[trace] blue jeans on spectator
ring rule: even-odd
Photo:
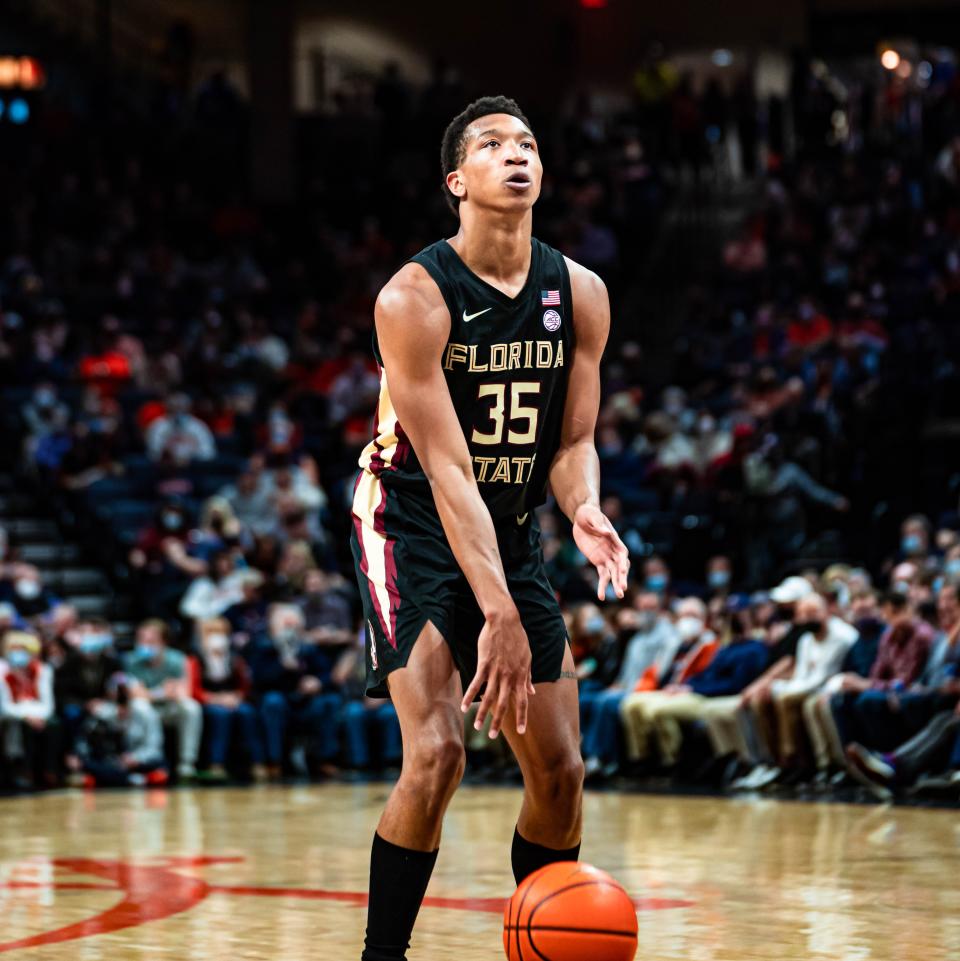
[[[64,705],[60,711],[64,753],[69,755],[75,753],[77,740],[81,732],[86,714],[85,704],[72,702]]]
[[[337,735],[337,719],[342,699],[341,695],[335,692],[322,692],[306,700],[292,703],[283,693],[273,691],[264,695],[259,709],[265,732],[267,762],[272,765],[283,763],[284,743],[288,726],[291,722],[308,736],[307,752],[325,762],[334,760],[339,752],[339,743]]]
[[[580,732],[586,731],[589,722],[593,715],[593,709],[596,703],[597,695],[604,689],[602,684],[595,680],[587,679],[580,682],[579,693]]]
[[[391,766],[400,763],[402,756],[401,733],[396,711],[391,701],[385,701],[373,707],[369,706],[363,701],[351,701],[345,706],[343,717],[348,763],[354,768],[368,768],[371,763],[371,739],[375,730],[378,735],[381,759],[384,765]]]
[[[211,765],[225,766],[232,736],[235,729],[239,735],[244,753],[253,764],[262,764],[264,760],[264,753],[255,709],[249,703],[242,703],[233,708],[212,704],[205,704],[203,708],[204,726],[208,736],[208,745]]]
[[[875,750],[892,751],[923,729],[935,715],[956,703],[956,697],[930,691],[896,693],[879,690],[873,690],[855,694],[839,694],[834,697],[831,704],[842,742],[846,744],[855,741]]]
[[[627,693],[622,690],[607,690],[587,692],[586,706],[581,701],[581,709],[585,722],[583,737],[583,755],[588,758],[596,758],[605,763],[615,762],[619,758],[622,736],[622,728],[620,714],[620,705]]]

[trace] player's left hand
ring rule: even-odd
[[[622,599],[626,590],[629,567],[629,557],[627,549],[609,520],[596,505],[584,504],[577,509],[574,518],[573,535],[578,548],[596,568],[599,576],[598,599],[604,601],[607,584],[612,584],[617,597]]]

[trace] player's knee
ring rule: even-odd
[[[581,794],[584,777],[584,763],[579,751],[571,750],[551,759],[539,769],[530,787],[544,801],[552,806],[562,807],[567,802],[573,803]]]
[[[429,741],[425,740],[413,753],[409,769],[425,792],[431,795],[451,794],[462,778],[465,767],[465,754],[463,744],[458,738],[451,736],[442,736]]]

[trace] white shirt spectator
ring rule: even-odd
[[[858,636],[856,628],[837,617],[829,617],[827,624],[826,638],[818,640],[812,632],[806,632],[799,638],[793,676],[789,678],[779,679],[772,682],[772,690],[775,695],[799,695],[811,693],[818,689],[840,670],[846,655]]]
[[[54,712],[53,671],[47,663],[40,663],[36,679],[37,698],[14,699],[7,677],[11,670],[5,661],[0,660],[0,719],[18,720],[37,719],[47,721]]]
[[[149,456],[154,460],[161,460],[165,455],[170,456],[176,463],[184,463],[195,460],[212,460],[216,455],[216,447],[214,437],[207,425],[191,414],[178,414],[173,416],[164,416],[151,423],[146,432],[145,440]]]
[[[218,582],[207,576],[201,576],[192,581],[180,603],[180,613],[189,618],[204,620],[218,617],[232,606],[241,602],[244,597],[243,585],[248,572],[240,569],[228,575]]]

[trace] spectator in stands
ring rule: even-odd
[[[271,778],[279,777],[285,756],[285,743],[289,727],[307,738],[304,754],[317,760],[319,772],[324,775],[335,774],[334,762],[338,754],[337,721],[342,699],[332,682],[333,660],[323,647],[307,642],[302,611],[291,604],[277,604],[270,610],[268,635],[248,646],[245,656],[251,668],[254,695],[265,730],[268,773]]]
[[[40,570],[28,564],[14,564],[7,566],[12,579],[0,581],[0,601],[12,604],[20,617],[28,620],[47,613],[57,604],[57,599],[43,584]]]
[[[572,653],[574,658],[580,692],[597,692],[613,684],[619,670],[621,654],[615,633],[611,630],[601,609],[592,603],[585,603],[578,606],[572,616],[569,634]]]
[[[37,635],[15,630],[6,633],[3,639],[3,659],[0,663],[0,746],[15,788],[28,790],[36,785],[53,786],[58,781],[60,761],[59,728],[57,723],[53,690],[53,672],[41,659],[41,644]]]
[[[195,461],[208,461],[216,457],[216,444],[210,428],[191,413],[191,400],[186,394],[178,393],[170,396],[167,405],[167,413],[153,421],[147,429],[145,439],[148,454],[154,461],[182,465]]]
[[[729,594],[732,584],[732,565],[730,557],[719,555],[710,558],[707,564],[706,581],[708,591],[711,597],[719,596],[725,597]]]
[[[941,588],[937,604],[938,626],[935,630],[924,670],[916,682],[900,689],[897,685],[883,697],[868,693],[856,697],[853,704],[847,704],[846,709],[856,713],[854,729],[862,733],[868,730],[875,743],[889,750],[925,728],[940,712],[952,710],[957,701],[958,686],[956,680],[960,673],[960,606],[957,599],[957,589],[950,584]]]
[[[63,731],[63,745],[68,758],[75,753],[75,745],[85,718],[97,709],[106,696],[108,679],[120,670],[120,662],[115,652],[112,629],[106,620],[92,618],[78,624],[75,630],[76,642],[66,645],[62,662],[56,666],[54,673],[54,688],[55,700]]]
[[[192,696],[186,655],[170,647],[170,627],[164,622],[154,618],[141,623],[137,631],[135,648],[125,659],[125,672],[142,685],[151,704],[156,709],[165,727],[176,729],[179,749],[177,773],[180,779],[189,780],[195,776],[203,722],[201,706]]]
[[[275,584],[279,593],[286,599],[292,600],[301,596],[304,592],[308,573],[316,569],[317,565],[310,544],[307,540],[297,540],[288,542],[282,551],[275,580]]]
[[[658,672],[655,665],[648,669],[646,690],[639,690],[626,696],[620,706],[626,740],[627,754],[631,761],[645,761],[650,757],[652,737],[655,733],[660,757],[665,767],[675,766],[682,738],[672,703],[676,696],[691,692],[691,682],[709,666],[718,649],[716,637],[707,625],[707,607],[698,597],[688,597],[677,603],[674,626],[680,643],[666,669]],[[659,722],[660,707],[666,708],[670,721]]]
[[[770,711],[773,681],[792,674],[800,635],[805,632],[797,617],[797,604],[815,591],[806,577],[790,576],[770,592],[769,599],[776,606],[768,623],[760,625],[767,648],[767,663],[762,674],[738,695],[714,698],[704,709],[704,716],[713,749],[719,758],[736,753],[742,765],[749,765],[750,771],[734,785],[749,788],[752,783],[766,777],[775,766],[749,721],[752,711]]]
[[[225,611],[223,616],[230,624],[233,646],[241,650],[253,639],[266,634],[268,627],[268,615],[269,605],[264,598],[265,576],[260,570],[251,567],[243,569],[239,573],[242,590],[242,599]]]
[[[49,381],[41,381],[35,386],[31,399],[21,407],[21,413],[26,429],[24,445],[24,455],[28,461],[34,461],[37,447],[41,439],[53,432],[55,424],[69,423],[70,413],[69,408],[59,398],[56,385]]]
[[[78,786],[162,786],[169,781],[164,759],[163,727],[160,717],[141,686],[131,677],[118,672],[109,679],[105,700],[99,701],[84,722],[77,746],[77,754],[69,759],[68,764],[72,772],[71,783]]]
[[[613,775],[618,768],[620,744],[620,705],[624,698],[636,689],[648,669],[655,666],[658,673],[670,663],[679,644],[679,638],[671,621],[663,612],[663,602],[659,594],[649,590],[637,595],[634,622],[636,631],[627,643],[621,669],[614,683],[604,690],[585,695],[583,750],[586,761],[586,775],[594,779]]]
[[[806,731],[811,746],[816,773],[815,782],[820,787],[826,786],[831,777],[842,771],[845,766],[844,751],[837,732],[831,708],[831,699],[842,689],[844,674],[855,674],[862,677],[867,676],[876,658],[880,639],[887,626],[880,616],[879,595],[872,590],[863,590],[853,596],[850,605],[851,622],[857,633],[857,638],[845,657],[839,673],[830,678],[822,688],[812,694],[804,701],[803,712]]]
[[[189,553],[191,557],[207,563],[216,552],[239,547],[242,528],[240,522],[235,516],[230,502],[220,496],[212,496],[202,505],[199,526],[189,534]]]
[[[892,750],[902,738],[900,725],[884,711],[875,709],[878,702],[886,704],[890,695],[898,695],[920,678],[929,657],[935,631],[928,623],[918,618],[904,594],[893,591],[884,596],[883,615],[888,626],[880,641],[877,657],[866,679],[854,674],[844,675],[838,694],[834,695],[831,706],[841,742],[845,744],[856,741],[869,747]]]
[[[930,521],[923,515],[916,514],[906,518],[901,525],[901,535],[899,560],[910,561],[922,566],[930,553]]]
[[[804,701],[838,672],[857,636],[856,629],[841,619],[829,615],[827,604],[822,595],[813,593],[797,602],[797,625],[801,630],[792,672],[771,682],[771,702],[759,701],[752,705],[755,719],[767,751],[778,763],[750,786],[762,787],[780,777],[783,771],[803,767],[801,732],[802,710]]]
[[[231,506],[235,515],[245,530],[257,536],[265,534],[274,529],[276,516],[272,490],[272,483],[263,470],[263,458],[258,456],[251,459],[246,469],[240,474],[235,483],[228,485],[221,490],[220,494]]]
[[[297,603],[303,613],[305,629],[309,640],[313,643],[334,646],[352,645],[354,638],[353,619],[347,582],[340,574],[331,574],[315,568],[307,571],[303,580],[304,588],[302,596]]]
[[[44,660],[56,669],[64,662],[68,653],[76,647],[78,640],[77,629],[80,623],[79,611],[71,604],[62,602],[57,604],[37,623],[44,643]],[[0,623],[0,636],[4,628]]]
[[[209,753],[209,767],[197,777],[213,781],[225,781],[228,777],[226,768],[231,740],[237,738],[245,759],[251,763],[254,781],[264,781],[267,775],[257,712],[248,699],[250,692],[250,676],[248,667],[242,658],[231,651],[228,622],[222,618],[211,618],[199,624],[198,656],[190,662],[193,672],[192,695],[202,706]]]
[[[664,598],[669,595],[671,578],[669,568],[663,559],[657,556],[651,556],[643,562],[643,585],[646,590]]]
[[[205,620],[219,617],[232,607],[242,602],[244,598],[244,569],[237,566],[237,557],[232,549],[221,549],[211,555],[208,563],[209,573],[201,575],[192,581],[180,603],[180,613],[185,617],[197,620]]]

